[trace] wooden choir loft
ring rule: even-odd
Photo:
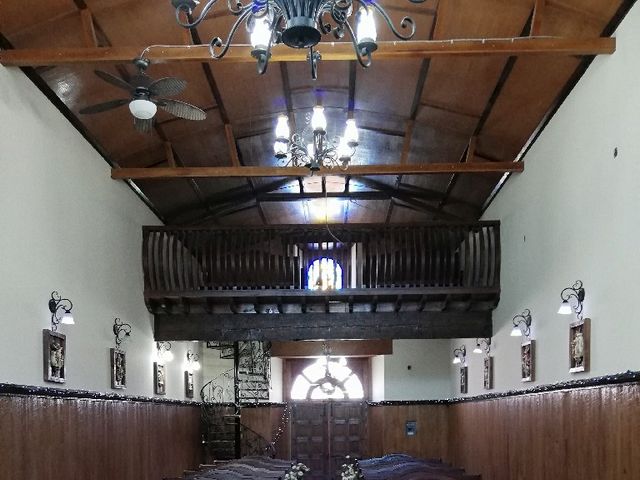
[[[632,289],[640,270],[637,180],[640,176],[640,8],[634,0],[356,0],[6,0],[0,1],[0,185],[2,345],[0,352],[0,480],[124,479],[479,480],[640,480],[640,324],[635,321]]]

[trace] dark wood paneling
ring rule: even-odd
[[[486,338],[492,336],[491,312],[426,312],[341,313],[274,314],[270,315],[252,314],[219,314],[155,315],[154,324],[154,337],[156,341],[211,341],[215,340],[232,341],[306,340],[325,339],[446,338]]]
[[[445,405],[391,405],[369,407],[368,426],[369,436],[369,457],[375,457],[393,453],[405,453],[419,458],[432,459],[443,459],[448,457],[448,418],[449,406]],[[407,421],[417,421],[417,431],[415,436],[405,436],[405,426]]]
[[[291,358],[298,357],[312,357],[324,355],[323,348],[325,342],[333,356],[364,356],[391,355],[393,352],[393,341],[389,339],[383,339],[379,340],[342,340],[323,342],[325,341],[276,341],[272,342],[271,355],[275,357]]]
[[[283,424],[283,415],[289,415],[285,411],[285,407],[280,405],[271,405],[267,406],[259,406],[247,408],[241,408],[241,423],[264,438],[269,442],[276,441],[275,447],[276,451],[276,458],[286,459],[290,459],[289,440],[289,429],[288,420]],[[283,432],[278,435],[278,430],[284,426]]]
[[[458,466],[463,466],[470,473],[482,474],[484,480],[536,480],[551,479],[573,480],[596,479],[619,480],[640,478],[640,384],[634,383],[591,388],[578,389],[458,404],[449,406],[449,442],[451,453],[449,460]]]
[[[181,475],[183,470],[197,466],[200,462],[200,406],[166,405],[140,402],[40,397],[36,396],[0,396],[0,480],[67,480],[71,479],[114,480],[154,480]]]

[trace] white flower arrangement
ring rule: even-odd
[[[352,461],[348,455],[346,459],[348,463],[343,464],[341,467],[342,468],[341,475],[341,480],[364,480],[364,476],[359,466],[357,458]]]
[[[303,479],[306,473],[311,470],[304,464],[299,462],[293,464],[288,472],[284,475],[284,480],[294,480]]]

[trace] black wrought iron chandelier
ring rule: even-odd
[[[302,133],[290,133],[289,121],[287,115],[280,115],[275,130],[276,139],[274,145],[274,153],[277,158],[283,161],[284,166],[308,167],[313,173],[321,168],[332,168],[337,167],[346,171],[358,144],[358,132],[354,118],[347,119],[343,136],[332,139],[327,139],[327,123],[323,107],[318,105],[314,107],[312,115],[307,115],[305,128]]]
[[[335,39],[342,39],[346,31],[349,35],[358,61],[365,68],[371,65],[372,54],[377,48],[377,33],[374,16],[374,11],[380,15],[396,37],[402,40],[409,40],[415,35],[415,22],[411,17],[405,16],[400,23],[400,29],[408,31],[403,33],[395,26],[383,7],[378,4],[376,0],[251,0],[244,5],[241,0],[227,0],[227,6],[230,13],[238,17],[231,28],[225,41],[220,37],[213,38],[209,44],[211,56],[216,59],[224,57],[230,47],[234,36],[240,25],[244,22],[251,38],[252,50],[251,54],[257,61],[258,74],[264,74],[267,68],[273,44],[283,43],[292,48],[309,48],[308,58],[311,68],[312,78],[317,78],[317,62],[322,58],[314,48],[320,41],[323,35],[333,34]],[[200,2],[196,0],[170,0],[176,11],[177,22],[185,28],[196,28],[208,15],[218,0],[207,0],[194,19],[194,12]],[[426,0],[409,0],[412,4],[422,3]],[[355,17],[356,30],[348,20]],[[359,5],[354,15],[355,5]]]

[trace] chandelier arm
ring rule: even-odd
[[[245,5],[239,0],[227,0],[227,7],[230,13],[237,16],[241,14],[248,9],[252,9],[253,5],[253,1]]]
[[[211,57],[215,59],[221,59],[226,54],[230,47],[232,39],[238,29],[240,25],[251,13],[250,7],[241,14],[235,22],[230,31],[224,44],[219,36],[212,39],[209,45],[209,49]],[[215,48],[219,48],[222,47],[219,53],[216,53]]]
[[[369,49],[365,48],[360,48],[357,42],[356,37],[350,24],[348,22],[344,24],[346,28],[350,35],[351,41],[353,45],[356,55],[357,59],[361,66],[367,68],[371,65],[372,61],[372,53]]]
[[[384,9],[375,1],[371,1],[369,4],[382,16],[390,29],[394,35],[398,38],[402,40],[410,40],[415,34],[416,29],[415,22],[411,17],[407,16],[403,17],[400,23],[400,29],[410,29],[410,33],[405,35],[400,32],[394,25],[392,20]]]
[[[177,23],[181,26],[188,29],[196,27],[203,21],[208,14],[210,10],[214,7],[218,0],[210,0],[203,8],[199,16],[195,20],[191,21],[188,20],[190,15],[192,14],[192,10],[188,4],[184,3],[177,6],[175,14]],[[184,13],[187,18],[187,22],[183,22],[180,15]]]

